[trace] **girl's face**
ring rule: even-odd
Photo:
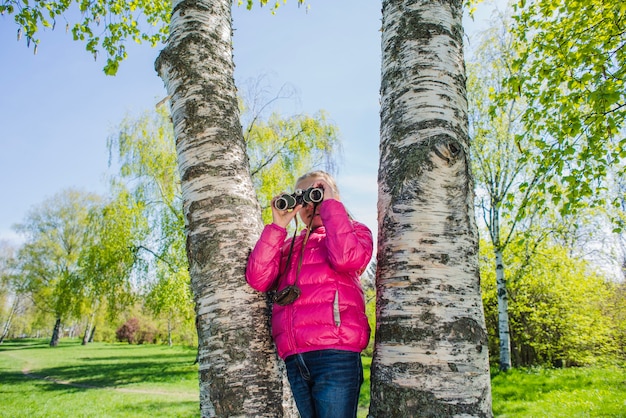
[[[308,204],[303,206],[298,213],[303,223],[308,226],[312,218],[311,228],[313,229],[323,225],[322,219],[318,212],[319,212],[319,205]],[[296,184],[296,189],[300,189],[305,190],[313,186],[321,180],[320,178],[306,178]]]

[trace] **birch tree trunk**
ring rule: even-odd
[[[81,345],[86,345],[89,343],[89,339],[91,335],[92,328],[94,327],[95,322],[96,312],[94,311],[89,315],[88,319],[83,336]]]
[[[508,310],[508,298],[502,249],[497,249],[495,252],[497,296],[498,306],[498,325],[500,357],[499,358],[499,367],[501,371],[508,371],[511,367],[511,355],[510,332]]]
[[[59,346],[58,345],[60,338],[61,318],[57,318],[55,321],[55,325],[54,325],[52,334],[51,339],[49,344],[52,348],[53,347]]]
[[[406,0],[384,0],[383,5],[381,112],[381,133],[378,212],[379,228],[377,287],[377,323],[372,375],[370,417],[401,417],[492,416],[487,337],[480,291],[477,253],[478,240],[473,211],[473,195],[469,161],[469,145],[463,52],[462,2],[457,0],[433,2]]]
[[[2,344],[5,338],[8,336],[11,326],[14,315],[18,308],[19,304],[19,297],[15,295],[13,302],[9,311],[8,316],[3,327],[2,333],[0,335],[0,344]]]
[[[170,313],[168,315],[167,322],[168,346],[173,346],[172,335],[172,315],[171,310]]]
[[[490,214],[487,225],[494,248],[498,313],[499,356],[499,370],[507,372],[511,367],[511,353],[510,332],[508,310],[508,295],[505,272],[503,253],[506,245],[502,245],[501,230],[501,217],[500,210],[501,206],[497,202],[496,196],[491,196]],[[508,188],[508,185],[499,186],[493,185],[489,190],[498,190]],[[508,242],[508,238],[503,241]]]
[[[199,349],[200,408],[202,417],[230,417],[237,416],[282,417],[282,387],[277,360],[270,336],[267,301],[264,295],[252,290],[245,281],[244,270],[248,254],[260,234],[262,226],[259,208],[252,185],[239,117],[233,73],[231,10],[231,0],[198,1],[173,1],[168,45],[157,59],[155,66],[166,87],[169,96],[182,184],[183,208],[186,221],[187,253],[195,302]]]

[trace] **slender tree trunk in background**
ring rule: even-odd
[[[383,5],[381,112],[381,152],[378,211],[379,227],[377,286],[377,323],[372,371],[370,416],[380,418],[403,417],[492,416],[487,337],[479,283],[478,239],[473,210],[473,193],[469,162],[469,144],[463,51],[462,2],[455,0],[436,2],[418,2],[406,0],[384,0]]]
[[[3,327],[2,333],[0,336],[0,344],[2,344],[4,340],[7,336],[10,330],[11,325],[12,321],[14,315],[17,310],[19,303],[19,298],[15,297],[12,304],[7,318]]]
[[[58,346],[60,335],[61,319],[57,318],[55,322],[51,339],[49,344],[52,348]]]
[[[234,78],[230,0],[198,1],[173,1],[169,43],[157,59],[155,67],[165,84],[170,100],[183,193],[183,209],[186,221],[187,253],[196,309],[196,320],[199,343],[200,408],[202,417],[227,417],[236,416],[279,417],[283,415],[281,403],[282,389],[277,359],[270,335],[267,298],[263,294],[253,291],[246,283],[244,273],[247,257],[262,229],[260,211],[251,180],[240,121]]]
[[[91,330],[88,342],[91,343],[93,342],[95,333],[96,331],[96,325],[94,325]]]
[[[89,321],[86,326],[84,331],[82,340],[81,345],[86,345],[88,344],[89,332],[90,334],[91,325]]]
[[[167,326],[168,332],[168,346],[173,346],[172,335],[172,316],[171,311],[168,316]]]
[[[498,311],[499,354],[499,369],[505,372],[511,368],[511,351],[509,321],[508,310],[508,294],[506,282],[503,255],[504,247],[501,243],[501,230],[500,226],[501,222],[500,206],[492,197],[491,206],[492,209],[488,227],[494,249]]]
[[[512,367],[511,356],[511,350],[508,309],[508,296],[504,268],[503,253],[501,249],[495,250],[496,270],[497,298],[498,304],[498,321],[499,343],[500,352],[499,367],[501,371],[507,371]]]
[[[93,312],[89,317],[84,333],[81,345],[87,345],[90,341],[90,337],[92,328],[93,328],[95,320],[95,312]]]

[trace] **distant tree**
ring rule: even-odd
[[[26,290],[24,284],[24,279],[17,269],[16,250],[13,246],[0,240],[0,313],[2,320],[0,323],[0,345],[8,335],[14,318],[18,310],[21,300],[24,296]]]
[[[626,281],[626,176],[616,176],[612,176],[615,180],[613,184],[609,189],[609,194],[615,197],[613,206],[609,216],[614,226],[613,231],[615,238],[615,243],[612,247],[612,251],[607,252],[611,258],[611,265],[616,265],[619,272],[621,281]],[[624,170],[626,166],[626,158],[618,163],[613,164],[616,166],[615,171]]]
[[[507,268],[503,255],[509,243],[542,223],[542,217],[556,209],[546,194],[546,182],[554,168],[545,167],[541,169],[524,155],[521,148],[528,148],[534,137],[521,135],[524,131],[521,119],[526,104],[520,99],[502,100],[502,84],[505,79],[512,77],[512,63],[514,59],[509,28],[509,18],[503,15],[493,21],[491,28],[481,33],[477,47],[472,50],[472,54],[468,60],[468,90],[470,135],[473,147],[472,158],[472,171],[475,177],[477,211],[483,221],[494,252],[493,261],[497,277],[499,350],[500,370],[505,371],[511,367],[511,350],[508,311]]]
[[[156,315],[166,314],[168,321],[171,341],[171,324],[178,319],[192,321],[193,304],[185,248],[184,225],[180,177],[177,166],[172,124],[166,107],[159,107],[156,111],[146,112],[137,118],[127,117],[119,125],[116,132],[109,137],[108,145],[111,153],[117,160],[120,167],[112,182],[113,187],[127,191],[127,206],[137,208],[134,214],[139,232],[134,239],[135,259],[134,277],[141,282],[147,307]]]
[[[165,273],[167,271],[161,268],[159,272],[167,277],[159,277],[151,287],[146,299],[146,306],[156,315],[165,315],[167,322],[167,335],[168,345],[173,345],[172,333],[174,324],[178,318],[184,321],[193,321],[193,310],[191,290],[189,284],[189,277],[187,271],[172,271]]]
[[[565,366],[594,364],[599,361],[611,359],[619,352],[614,324],[617,317],[611,310],[612,302],[617,295],[615,287],[582,259],[571,258],[568,249],[543,240],[538,248],[529,248],[526,241],[513,241],[505,250],[505,260],[511,271],[508,285],[511,302],[509,306],[511,329],[511,338],[514,356],[514,366],[561,365]],[[481,263],[482,288],[488,328],[494,338],[497,334],[497,288],[493,266],[488,261]],[[488,251],[492,251],[490,243],[484,243],[481,259],[486,260]]]
[[[255,79],[248,80],[240,90],[242,94],[240,105],[244,136],[252,180],[261,206],[264,224],[272,221],[270,203],[272,198],[284,190],[286,186],[295,184],[298,176],[309,171],[315,167],[321,167],[330,172],[334,171],[341,154],[341,144],[338,135],[338,128],[327,120],[327,114],[322,110],[312,116],[305,114],[287,116],[271,111],[276,101],[294,99],[295,94],[289,86],[283,86],[273,95],[271,85],[265,75]]]
[[[143,205],[134,200],[127,190],[116,184],[112,188],[112,196],[105,202],[91,209],[89,216],[90,233],[85,246],[78,259],[79,273],[83,279],[81,285],[74,290],[84,303],[80,313],[88,318],[83,338],[83,345],[88,342],[95,326],[97,313],[105,308],[110,319],[133,303],[136,291],[133,272],[141,270],[145,264],[138,254],[139,248],[147,233],[147,223],[143,215]]]
[[[440,416],[492,416],[488,354],[488,342],[481,301],[478,259],[478,239],[473,209],[473,187],[470,166],[466,91],[463,52],[462,2],[421,2],[395,0],[383,2],[382,39],[381,129],[378,212],[379,225],[377,261],[377,316],[374,355],[372,362],[370,415],[375,417]]]
[[[610,283],[613,289],[612,296],[607,305],[607,314],[612,320],[611,322],[613,330],[614,339],[617,350],[621,355],[622,360],[626,359],[626,281]]]
[[[59,340],[62,321],[71,316],[79,315],[81,306],[84,302],[83,288],[88,282],[85,276],[80,274],[78,262],[82,251],[87,248],[92,231],[88,222],[90,210],[101,202],[97,195],[71,190],[66,190],[57,194],[29,212],[22,224],[17,226],[17,230],[25,235],[25,242],[17,254],[20,261],[19,269],[25,276],[28,290],[39,309],[46,310],[55,316],[55,322],[50,345],[56,346]]]

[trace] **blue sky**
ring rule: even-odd
[[[33,55],[33,47],[27,48],[25,40],[16,41],[17,27],[10,16],[0,16],[0,188],[0,239],[18,242],[11,226],[23,221],[28,211],[64,189],[73,188],[104,194],[107,190],[106,176],[113,173],[108,166],[107,139],[125,116],[137,116],[150,109],[166,95],[163,83],[154,70],[154,62],[161,48],[142,45],[128,45],[129,58],[121,64],[116,77],[106,77],[102,71],[104,60],[94,58],[62,28],[41,32],[37,55]],[[381,2],[368,0],[310,1],[310,8],[298,7],[293,0],[271,15],[268,8],[255,8],[251,12],[240,6],[233,9],[235,75],[237,84],[265,74],[276,89],[285,83],[292,86],[298,91],[299,105],[286,101],[280,111],[286,115],[305,112],[311,114],[323,109],[339,128],[344,152],[337,178],[344,202],[353,214],[376,232],[376,214],[379,126],[380,36]],[[484,12],[472,21],[465,19],[466,31],[470,34],[486,24]]]

